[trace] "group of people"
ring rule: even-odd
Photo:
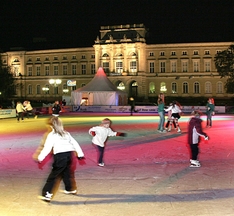
[[[76,194],[77,192],[74,172],[75,170],[71,167],[74,161],[75,155],[80,160],[84,159],[84,154],[80,146],[76,140],[72,137],[70,133],[64,130],[63,124],[60,118],[56,116],[52,116],[48,121],[48,124],[51,131],[48,134],[44,143],[38,149],[33,156],[33,157],[37,162],[41,163],[46,157],[51,152],[53,152],[54,158],[53,167],[42,190],[42,200],[49,202],[52,198],[54,194],[55,185],[59,179],[62,179],[65,185],[64,194]],[[113,136],[125,136],[125,133],[113,131],[110,127],[111,123],[111,119],[106,118],[102,120],[100,125],[90,128],[88,132],[92,137],[92,142],[95,147],[97,147],[98,155],[98,166],[102,167],[104,166],[103,155],[104,157],[105,144],[108,137]]]
[[[202,114],[199,110],[196,110],[192,112],[193,117],[189,120],[188,127],[188,143],[190,151],[190,167],[200,167],[201,165],[198,159],[199,149],[200,137],[204,137],[204,140],[208,140],[209,138],[207,134],[203,131],[202,126],[202,122],[201,118],[200,118]],[[180,119],[180,116],[182,112],[181,110],[181,106],[178,102],[174,101],[170,104],[169,108],[165,108],[164,105],[164,98],[160,95],[159,94],[158,101],[158,112],[160,119],[158,128],[159,132],[162,132],[171,131],[172,125],[173,124],[175,129],[177,129],[177,132],[181,132],[181,130],[178,123],[178,119]],[[208,127],[212,127],[212,117],[215,113],[215,109],[214,100],[213,98],[209,98],[206,105],[206,114],[207,118],[206,125]],[[164,129],[165,116],[165,112],[168,112],[168,123],[167,121],[166,126]]]
[[[181,131],[178,121],[180,119],[182,112],[182,107],[179,102],[175,101],[174,101],[171,103],[170,103],[168,108],[166,108],[164,102],[164,98],[163,94],[159,94],[158,99],[158,113],[160,118],[158,127],[158,131],[162,133],[169,132],[172,130],[172,126],[173,124],[175,131],[176,129],[179,134]],[[212,116],[215,115],[215,109],[214,100],[213,98],[209,98],[206,105],[206,111],[207,121],[206,123],[207,127],[212,127]],[[168,116],[167,122],[165,126],[164,127],[165,119],[165,112],[167,112]]]
[[[31,115],[35,118],[37,118],[37,115],[36,115],[30,102],[31,101],[25,101],[24,100],[23,105],[19,100],[16,105],[16,111],[17,117],[17,121],[19,122],[21,121],[19,120],[24,121],[24,115],[27,119]]]
[[[49,118],[48,123],[50,130],[45,141],[39,151],[36,152],[33,157],[36,161],[40,163],[45,159],[47,155],[53,152],[54,158],[53,167],[42,190],[42,200],[50,202],[55,192],[55,186],[58,180],[63,180],[65,187],[64,194],[77,194],[77,189],[75,179],[75,171],[72,167],[75,156],[80,160],[84,159],[84,154],[78,142],[73,138],[69,132],[65,131],[61,120],[56,114]],[[113,136],[124,136],[127,134],[120,132],[116,132],[111,129],[111,120],[105,117],[98,126],[91,127],[88,132],[92,137],[92,144],[97,148],[98,156],[97,162],[98,166],[102,167],[105,165],[103,159],[107,138]],[[208,136],[202,129],[201,118],[200,120],[201,113],[198,111],[194,111],[193,116],[190,120],[188,126],[188,142],[191,154],[190,159],[190,167],[200,167],[201,165],[198,159],[200,137],[202,137],[206,140],[208,140]],[[168,131],[170,131],[174,121],[174,127],[177,128],[177,132],[181,131],[177,120],[180,118],[181,106],[174,100],[167,109],[164,106],[163,96],[158,99],[158,110],[160,118],[160,122],[159,127],[160,131],[166,130],[164,128],[165,117],[164,112],[171,112],[167,123]],[[214,113],[214,106],[209,104],[214,104],[212,99],[208,100],[207,110]],[[209,118],[209,126],[213,125],[212,124],[211,118]],[[59,102],[55,103],[55,107],[59,106]]]

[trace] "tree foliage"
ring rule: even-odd
[[[13,75],[9,66],[4,66],[3,67],[2,62],[0,58],[0,82],[1,82],[0,86],[1,98],[4,100],[8,99],[13,97],[15,93],[15,79]]]
[[[215,65],[218,72],[221,77],[227,77],[227,80],[225,84],[225,88],[227,93],[234,93],[234,45],[230,45],[228,49],[222,51],[216,54],[215,59]]]

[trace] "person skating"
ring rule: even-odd
[[[61,107],[59,103],[59,101],[55,101],[55,103],[53,105],[52,110],[52,114],[53,116],[57,116],[58,117],[61,111]]]
[[[89,133],[92,137],[93,135],[92,142],[97,148],[98,152],[98,166],[99,166],[103,167],[104,165],[103,157],[107,138],[111,136],[124,136],[127,134],[120,132],[115,132],[110,128],[111,122],[111,120],[107,118],[106,118],[102,120],[100,125],[99,126],[95,126],[89,129]]]
[[[169,127],[168,132],[171,131],[172,121],[175,121],[176,126],[177,130],[178,133],[182,132],[181,131],[178,121],[180,118],[181,113],[182,113],[181,109],[181,105],[176,101],[173,101],[171,106],[169,108],[165,109],[166,112],[171,111],[171,119]]]
[[[18,101],[16,106],[17,120],[19,123],[21,118],[21,121],[24,121],[24,110],[25,112],[23,104],[19,101]]]
[[[201,165],[198,159],[199,149],[200,137],[202,137],[206,140],[208,140],[208,136],[207,135],[202,129],[202,121],[200,118],[201,113],[198,111],[194,111],[193,114],[194,115],[190,120],[188,126],[188,142],[190,150],[190,167],[200,167]]]
[[[31,101],[25,101],[24,104],[25,107],[24,108],[26,112],[26,116],[28,119],[30,114],[31,115],[36,119],[37,117],[38,116],[34,113],[33,108],[30,102]]]
[[[80,146],[76,140],[70,135],[70,133],[64,130],[62,122],[58,117],[53,116],[47,121],[52,130],[48,135],[45,141],[43,148],[40,153],[37,157],[34,154],[34,160],[36,158],[40,164],[50,152],[53,151],[54,161],[52,167],[53,167],[42,190],[42,200],[49,202],[52,198],[54,193],[55,186],[58,180],[62,179],[65,185],[64,194],[76,194],[77,190],[76,185],[74,174],[74,169],[72,169],[72,166],[74,155],[78,157],[78,159],[84,159],[84,154]]]
[[[214,114],[215,109],[214,100],[213,98],[209,98],[206,106],[207,111],[206,109],[207,121],[207,127],[212,127],[212,117]]]
[[[162,99],[160,97],[158,100],[158,109],[159,119],[160,117],[159,121],[158,130],[160,133],[165,133],[166,131],[164,128],[165,118],[164,103]]]

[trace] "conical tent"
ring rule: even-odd
[[[127,93],[117,89],[117,88],[107,77],[103,69],[103,68],[100,67],[94,77],[87,85],[76,90],[71,92],[71,101],[73,105],[81,105],[83,101],[85,101],[87,106],[88,105],[113,105],[117,106],[122,105],[127,105]]]

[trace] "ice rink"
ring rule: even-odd
[[[179,122],[182,130],[181,135],[175,131],[164,133],[157,133],[159,117],[155,115],[145,115],[137,113],[133,117],[126,114],[112,114],[78,113],[67,115],[61,114],[65,129],[71,133],[83,149],[86,159],[82,161],[77,160],[76,179],[78,191],[77,195],[66,195],[62,193],[64,186],[62,181],[50,204],[43,202],[38,197],[51,169],[52,159],[48,157],[46,161],[40,165],[33,161],[32,157],[47,131],[45,122],[48,116],[40,116],[36,119],[31,118],[19,123],[14,119],[0,119],[0,126],[0,216],[7,216],[108,216],[230,216],[234,215],[234,140],[233,135],[234,115],[214,115],[212,128],[205,128],[206,118],[202,115],[204,130],[211,140],[201,142],[199,158],[201,164],[201,168],[189,168],[189,152],[187,146],[187,124],[190,116],[182,116]],[[128,137],[111,137],[107,142],[105,153],[105,167],[97,166],[97,153],[91,142],[91,137],[88,133],[89,128],[100,124],[100,120],[108,116],[112,121],[112,130],[128,133]]]

